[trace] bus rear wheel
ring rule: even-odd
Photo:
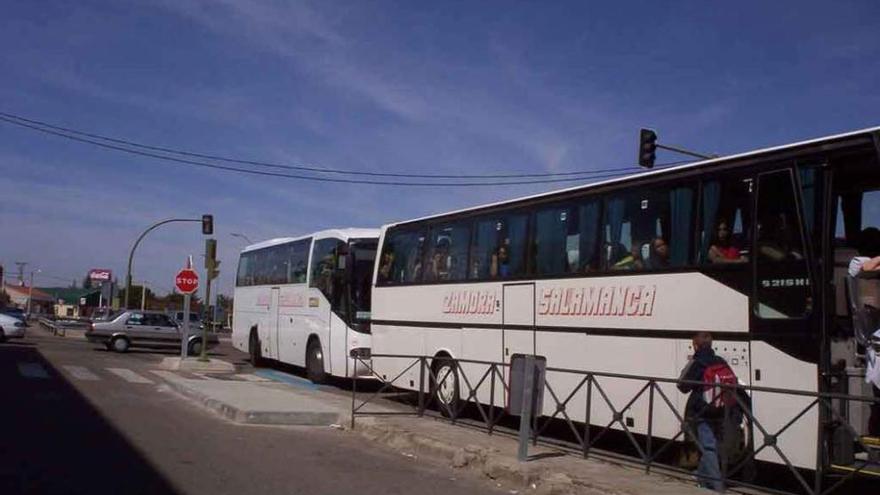
[[[460,405],[460,392],[459,379],[457,374],[456,363],[453,359],[447,356],[438,356],[432,365],[431,389],[431,395],[442,415],[446,417],[452,417],[457,416]]]
[[[324,368],[323,353],[320,342],[316,337],[310,341],[307,347],[306,368],[308,379],[314,383],[318,384],[325,383],[327,379],[327,375]]]

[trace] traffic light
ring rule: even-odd
[[[640,129],[639,160],[639,166],[651,169],[654,165],[656,156],[657,143],[656,145],[657,136],[656,132],[650,129],[644,129]]]
[[[213,235],[213,215],[209,214],[203,214],[202,217],[202,231],[204,235]]]
[[[215,279],[219,274],[219,269],[220,261],[216,259],[217,247],[217,243],[216,239],[206,239],[205,250],[205,266],[208,278],[211,279]]]

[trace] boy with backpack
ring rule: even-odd
[[[722,385],[736,385],[738,381],[736,375],[724,359],[716,355],[712,347],[712,335],[707,332],[699,332],[692,339],[694,355],[682,371],[679,380],[693,382],[702,382],[703,385],[688,383],[678,383],[678,389],[684,393],[690,393],[686,406],[685,419],[695,427],[697,439],[702,449],[702,453],[696,473],[700,486],[718,491],[723,490],[718,454],[719,444],[715,432],[720,430],[724,419],[724,408],[736,406],[736,390]]]

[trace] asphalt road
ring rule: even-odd
[[[0,345],[0,494],[254,494],[449,494],[492,493],[495,487],[464,473],[418,461],[369,445],[356,436],[328,428],[245,426],[227,422],[174,395],[152,371],[162,358],[175,352],[138,351],[119,356],[79,339],[55,337],[35,325],[25,340]],[[244,373],[251,371],[243,355],[224,343],[214,353],[241,366]]]

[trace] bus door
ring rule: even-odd
[[[803,206],[804,197],[798,190],[799,178],[790,167],[760,173],[757,178],[757,193],[752,257],[754,273],[750,329],[752,336],[750,348],[752,374],[751,382],[754,386],[799,390],[814,392],[818,390],[818,354],[819,347],[815,301],[810,265],[810,248],[806,240],[812,223],[808,218],[814,205]],[[777,444],[794,466],[809,468],[816,467],[816,449],[803,447],[816,445],[818,427],[817,407],[809,408],[811,398],[756,391],[751,396],[752,412],[768,432],[773,433],[785,428],[777,439]],[[756,455],[757,460],[782,462],[775,450],[765,448]]]
[[[502,306],[503,316],[502,323],[503,337],[502,335],[503,356],[504,362],[509,364],[511,357],[516,354],[534,354],[535,350],[535,283],[515,283],[503,285]],[[505,373],[505,380],[509,380],[509,368]]]
[[[279,301],[280,287],[272,287],[270,294],[269,310],[267,316],[267,340],[266,345],[268,353],[263,357],[271,359],[279,359],[279,343],[281,339],[279,337]]]

